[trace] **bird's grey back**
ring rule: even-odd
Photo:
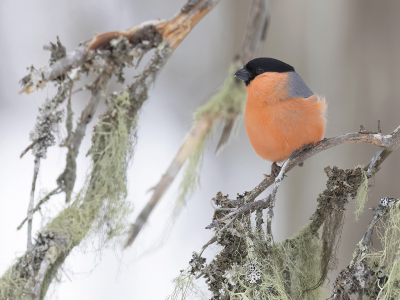
[[[303,98],[307,98],[315,94],[308,88],[308,87],[300,76],[295,72],[290,72],[289,75],[289,82],[288,87],[290,91],[289,96],[289,98],[299,98],[299,97]]]

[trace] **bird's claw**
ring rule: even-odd
[[[271,166],[271,175],[276,178],[279,174],[281,170],[281,167],[276,164],[278,163],[274,162],[273,163]]]

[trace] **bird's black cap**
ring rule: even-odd
[[[257,58],[250,61],[242,68],[238,70],[235,74],[235,76],[244,81],[247,85],[257,76],[263,73],[268,72],[275,72],[282,73],[289,72],[293,72],[296,70],[292,66],[281,61],[276,59],[270,58]]]

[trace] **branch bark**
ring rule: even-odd
[[[32,244],[32,224],[34,209],[34,197],[36,185],[36,182],[39,171],[40,165],[40,157],[36,156],[34,162],[34,171],[32,184],[30,198],[28,210],[28,214],[27,218],[28,222],[27,235],[27,252],[31,252],[33,247]]]

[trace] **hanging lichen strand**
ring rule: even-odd
[[[386,203],[390,210],[383,219],[378,230],[378,234],[381,241],[382,247],[385,250],[377,252],[379,259],[379,272],[376,273],[377,280],[381,280],[381,278],[386,278],[385,282],[381,286],[381,290],[379,293],[378,298],[384,300],[400,299],[400,201],[397,200],[395,203]],[[374,262],[373,258],[371,261]]]
[[[347,170],[327,167],[325,171],[328,177],[327,188],[319,196],[317,209],[310,222],[293,237],[281,242],[274,242],[266,233],[261,211],[268,208],[268,197],[264,202],[260,201],[245,202],[249,193],[245,193],[232,200],[220,193],[212,199],[217,207],[213,217],[213,222],[206,228],[215,230],[215,237],[206,245],[216,242],[222,248],[208,265],[205,259],[195,252],[190,263],[190,268],[182,273],[177,279],[172,299],[190,299],[190,294],[194,295],[198,288],[194,279],[203,277],[211,294],[211,300],[267,299],[272,300],[315,300],[326,299],[329,295],[324,286],[328,271],[334,267],[336,259],[336,251],[339,244],[345,208],[349,197],[354,199],[364,178],[364,171],[359,167]],[[237,215],[230,224],[227,218],[228,215],[240,210],[248,212]],[[253,211],[257,212],[254,221],[250,215]],[[254,205],[248,210],[243,210],[244,206]],[[319,238],[318,230],[322,228],[322,238]],[[186,287],[190,287],[190,293]]]

